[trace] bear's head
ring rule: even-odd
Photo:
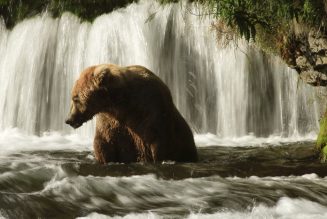
[[[107,91],[107,86],[103,86],[108,80],[106,79],[110,78],[110,73],[109,68],[105,65],[101,65],[99,66],[93,66],[86,69],[81,73],[79,79],[75,83],[71,95],[72,95],[70,111],[68,117],[65,122],[69,125],[76,129],[89,120],[96,114],[104,109],[104,102],[106,101]]]

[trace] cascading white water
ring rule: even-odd
[[[17,127],[29,133],[37,134],[47,131],[60,131],[68,133],[73,131],[64,122],[69,109],[71,88],[80,71],[87,66],[103,63],[114,63],[122,65],[140,64],[145,66],[160,76],[169,86],[176,104],[195,132],[200,133],[210,132],[222,137],[238,137],[252,133],[256,136],[278,135],[286,137],[301,135],[317,131],[319,112],[314,88],[298,82],[296,73],[288,68],[277,58],[265,55],[259,51],[246,45],[241,45],[242,49],[234,48],[221,49],[217,47],[214,33],[210,29],[210,19],[192,15],[185,4],[174,4],[160,7],[156,2],[144,1],[99,17],[92,23],[83,23],[74,15],[67,13],[55,20],[46,14],[25,21],[15,26],[13,30],[7,30],[2,22],[0,26],[0,128]],[[83,126],[79,132],[93,136],[93,122]]]

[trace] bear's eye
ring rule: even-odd
[[[74,96],[73,98],[73,102],[76,102],[74,103],[79,102],[79,97],[78,96]]]

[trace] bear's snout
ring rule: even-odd
[[[82,122],[79,122],[75,120],[75,121],[71,118],[69,118],[65,120],[65,123],[76,129],[77,128],[81,126],[82,124]]]
[[[72,120],[68,118],[68,119],[65,120],[65,123],[69,125],[72,125]]]

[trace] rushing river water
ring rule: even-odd
[[[157,164],[122,164],[114,163],[103,166],[98,164],[94,159],[91,148],[91,139],[74,135],[61,135],[57,133],[48,134],[41,137],[26,135],[15,129],[4,131],[0,136],[0,148],[5,149],[0,152],[0,214],[6,218],[74,218],[78,217],[99,218],[254,218],[325,218],[327,214],[327,166],[319,163],[313,148],[315,144],[309,141],[286,143],[277,138],[271,138],[269,144],[258,141],[250,143],[251,138],[233,145],[217,146],[204,146],[213,143],[205,136],[196,136],[200,159],[198,163],[183,164],[168,162]],[[247,142],[251,147],[243,146]]]
[[[152,0],[141,2],[99,17],[92,23],[82,22],[69,12],[54,20],[46,13],[20,23],[10,31],[0,22],[0,218],[75,218],[79,217],[96,218],[308,218],[327,218],[327,165],[320,164],[314,148],[314,142],[319,126],[319,118],[323,110],[322,89],[313,88],[298,81],[297,74],[282,63],[278,58],[266,55],[241,41],[236,45],[221,49],[216,42],[210,19],[193,15],[198,12],[196,7],[184,3],[160,6]],[[183,164],[168,161],[160,164],[97,164],[92,153],[92,141],[95,123],[89,122],[76,132],[63,123],[69,109],[70,90],[80,71],[87,66],[109,62],[123,65],[136,64],[144,65],[160,76],[170,88],[175,103],[194,131],[200,157],[199,163]]]

